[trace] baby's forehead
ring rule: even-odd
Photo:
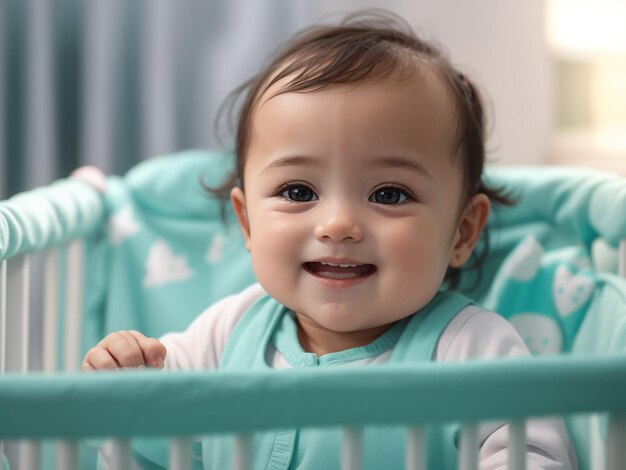
[[[414,152],[431,155],[446,156],[447,169],[453,163],[456,150],[458,119],[451,95],[440,79],[434,75],[381,77],[344,84],[334,84],[323,89],[298,92],[284,92],[288,85],[279,83],[261,98],[251,130],[251,143],[263,142],[275,146],[279,143],[289,142],[288,147],[296,148],[322,147],[319,141],[333,139],[350,145],[348,154],[354,151],[369,153],[388,152],[401,154]],[[316,128],[314,134],[309,131]]]
[[[457,105],[451,85],[446,80],[445,73],[435,65],[425,60],[412,60],[407,64],[402,65],[387,73],[378,73],[374,70],[369,74],[356,79],[334,82],[320,82],[308,87],[301,87],[294,83],[299,80],[301,71],[282,77],[274,82],[271,78],[279,75],[280,69],[267,79],[266,85],[260,88],[252,110],[253,114],[267,102],[278,96],[292,92],[313,94],[321,91],[340,94],[361,88],[367,88],[368,93],[384,92],[397,90],[407,95],[414,95],[418,94],[429,97],[430,105],[439,108],[444,108],[450,112],[450,116],[456,123]]]

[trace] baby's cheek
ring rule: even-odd
[[[254,271],[258,281],[267,289],[270,289],[276,285],[280,286],[293,280],[295,270],[298,264],[298,253],[294,250],[293,243],[281,236],[279,232],[275,231],[266,231],[262,233],[258,232],[253,234],[251,240],[251,258]]]
[[[433,249],[419,249],[413,244],[408,244],[404,247],[399,246],[394,249],[393,258],[393,266],[389,266],[393,271],[393,278],[392,283],[408,309],[421,308],[436,294],[443,280],[447,266],[442,256]]]

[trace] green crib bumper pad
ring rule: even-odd
[[[0,202],[0,259],[7,259],[21,253],[38,250],[76,238],[82,237],[102,226],[105,216],[105,210],[103,200],[100,194],[84,182],[68,179],[64,179],[45,187],[18,194],[7,200]]]
[[[194,372],[130,371],[97,373],[6,375],[0,377],[0,408],[4,417],[0,422],[0,438],[147,437],[186,436],[311,426],[336,426],[434,424],[453,422],[471,422],[605,411],[626,414],[626,355],[593,358],[556,356],[541,358],[522,358],[456,363],[433,363],[376,367],[332,368],[323,371],[309,370],[246,372]]]

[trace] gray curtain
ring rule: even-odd
[[[4,198],[17,192],[45,184],[64,176],[80,165],[93,164],[110,174],[122,174],[139,161],[154,155],[187,148],[210,148],[218,145],[213,129],[216,112],[226,94],[259,68],[277,44],[307,23],[317,19],[319,7],[313,2],[276,0],[262,2],[238,0],[0,0],[0,197]]]

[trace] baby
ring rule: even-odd
[[[480,180],[485,159],[483,109],[477,88],[432,45],[416,37],[407,24],[387,14],[353,15],[338,25],[313,27],[296,36],[261,73],[247,83],[247,94],[240,113],[236,139],[236,175],[221,188],[228,190],[259,283],[206,309],[183,333],[169,333],[158,340],[130,330],[110,334],[86,354],[82,370],[151,366],[169,369],[256,370],[462,360],[529,355],[524,343],[509,323],[451,290],[462,266],[470,259],[486,223],[492,203],[506,200]],[[335,431],[307,430],[259,432],[254,441],[254,466],[317,469],[337,468],[339,443]],[[563,423],[558,420],[535,420],[527,423],[528,468],[577,468]],[[507,463],[508,427],[505,423],[487,423],[480,427],[480,468],[503,468]],[[366,468],[402,468],[404,442],[395,433],[373,429],[377,450],[364,446]],[[455,468],[458,451],[453,434],[443,429],[429,434],[429,468]],[[203,446],[206,468],[229,468],[223,439],[207,439]]]

